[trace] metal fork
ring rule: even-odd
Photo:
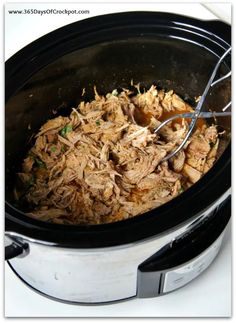
[[[160,124],[153,132],[156,133],[163,127],[171,121],[177,118],[191,118],[191,123],[190,121],[189,129],[185,137],[179,146],[173,151],[164,157],[162,161],[166,161],[174,156],[182,149],[192,133],[198,118],[207,118],[216,117],[231,116],[231,112],[225,112],[231,105],[231,100],[222,110],[223,112],[201,112],[202,107],[210,88],[222,81],[231,76],[232,72],[231,71],[222,77],[215,81],[213,81],[219,68],[222,62],[225,58],[231,51],[231,46],[221,57],[218,61],[209,80],[201,97],[194,112],[179,114],[177,114],[167,119]]]

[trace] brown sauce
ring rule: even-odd
[[[191,107],[186,104],[186,110],[180,111],[174,110],[176,111],[164,111],[162,115],[159,119],[160,121],[164,121],[169,118],[173,116],[173,115],[186,113],[195,111],[191,108]],[[204,119],[199,118],[197,121],[196,126],[200,128],[204,125],[206,125],[206,123]],[[172,121],[176,123],[182,124],[182,118],[177,118]],[[189,123],[191,122],[191,118],[185,118],[185,120]]]
[[[142,110],[144,109],[139,108],[134,110],[134,118],[138,125],[143,126],[148,126],[150,122],[153,115],[150,112],[146,113]],[[159,121],[164,121],[169,118],[173,116],[173,115],[180,114],[184,113],[193,112],[193,109],[189,106],[186,103],[186,110],[180,111],[175,110],[169,111],[164,111],[161,116],[161,117],[158,118]],[[199,118],[197,121],[196,125],[197,127],[202,128],[202,126],[206,125],[206,121],[203,119]],[[174,121],[174,123],[182,124],[182,118],[178,118],[172,121]],[[191,122],[191,118],[185,118],[185,120],[189,123]]]
[[[146,113],[142,110],[144,109],[139,108],[138,110],[137,107],[134,111],[134,118],[138,125],[143,126],[148,126],[151,120],[152,116],[152,114],[148,112],[149,113]]]

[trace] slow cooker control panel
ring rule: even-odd
[[[144,262],[138,267],[137,286],[137,297],[144,298],[149,297],[153,297],[173,291],[185,285],[202,273],[212,262],[218,253],[223,239],[225,228],[231,216],[231,197],[224,201],[208,220],[202,226],[198,226],[192,233],[185,238],[174,243],[168,244]]]
[[[168,271],[164,274],[164,278],[161,284],[160,293],[165,293],[170,292],[183,286],[195,278],[209,266],[216,256],[220,248],[223,238],[222,234],[215,242],[212,246],[211,246],[203,253],[198,257],[186,264],[170,271]]]

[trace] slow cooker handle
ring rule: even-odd
[[[5,246],[5,260],[9,260],[16,257],[20,256],[21,257],[27,255],[29,250],[29,246],[28,244],[17,240],[13,240],[13,239],[7,236],[5,237],[11,240],[11,242],[9,245]]]
[[[16,257],[20,255],[24,252],[23,248],[20,247],[14,243],[6,247],[5,248],[5,260],[8,260]]]

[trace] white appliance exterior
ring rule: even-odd
[[[6,234],[9,239],[20,240],[29,244],[29,252],[22,256],[11,259],[9,262],[18,275],[29,285],[39,291],[45,294],[55,298],[70,302],[89,303],[98,303],[116,301],[136,296],[137,292],[137,270],[139,265],[163,247],[182,235],[188,233],[198,224],[198,219],[202,222],[203,218],[211,216],[211,212],[223,201],[230,195],[230,189],[209,208],[180,227],[156,237],[126,245],[113,247],[90,249],[80,249],[64,248],[43,242],[30,240],[13,232],[7,232]],[[204,270],[210,263],[209,259],[213,260],[217,253],[209,251],[201,256],[205,263]],[[172,273],[166,274],[166,285],[163,292],[170,292],[171,276],[175,272],[170,269]],[[197,276],[202,271],[196,272],[192,269],[190,273],[186,271],[187,278],[182,281],[184,286],[185,280],[189,281]],[[177,284],[176,288],[181,287]],[[219,245],[222,239],[219,239]]]

